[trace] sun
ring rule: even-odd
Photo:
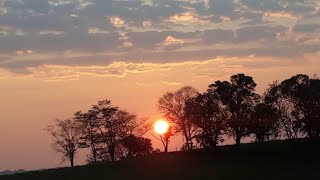
[[[169,127],[169,125],[167,121],[163,120],[159,120],[154,123],[154,128],[156,132],[156,133],[161,135],[166,133],[168,131]]]

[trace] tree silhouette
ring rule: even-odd
[[[299,129],[297,125],[297,119],[293,116],[293,112],[295,108],[295,105],[291,98],[286,96],[282,93],[282,88],[280,84],[276,81],[269,85],[270,86],[265,93],[265,98],[264,96],[265,103],[266,103],[273,106],[273,107],[277,109],[278,117],[280,122],[279,125],[279,129],[284,131],[288,139],[294,139],[298,138],[298,133]]]
[[[104,149],[102,145],[99,153],[102,154],[108,153],[110,157],[110,158],[113,162],[115,159],[115,152],[116,146],[118,139],[119,128],[120,122],[116,122],[114,117],[118,110],[118,107],[116,107],[112,105],[110,100],[101,100],[103,101],[98,101],[98,103],[97,104],[92,106],[90,110],[90,112],[94,118],[100,122],[101,123],[100,134],[100,141],[105,143],[105,145],[107,149]]]
[[[177,91],[173,92],[169,92],[165,94],[160,98],[159,99],[158,104],[158,108],[165,118],[171,122],[175,124],[176,129],[174,129],[178,132],[182,132],[186,144],[189,150],[192,149],[192,138],[196,130],[189,118],[186,115],[185,108],[186,104],[189,99],[198,95],[198,93],[194,88],[187,86],[183,87]]]
[[[74,118],[80,125],[81,134],[81,138],[80,147],[83,148],[91,148],[92,158],[93,162],[96,163],[98,158],[97,156],[99,148],[99,144],[101,143],[101,128],[102,122],[97,119],[95,113],[91,112],[93,111],[88,111],[87,113],[83,113],[79,111],[74,114]]]
[[[71,119],[56,119],[54,125],[50,125],[45,129],[49,132],[53,139],[53,147],[55,151],[62,154],[62,161],[65,161],[67,158],[70,162],[71,167],[74,167],[74,160],[76,153],[79,148],[79,144],[81,137],[81,131],[79,131],[79,124],[77,123]]]
[[[225,109],[223,109],[222,105],[218,99],[209,93],[205,93],[199,95],[196,97],[189,100],[186,107],[186,111],[189,118],[191,119],[192,123],[196,125],[199,129],[196,135],[197,142],[200,142],[201,146],[205,148],[211,148],[211,149],[216,147],[219,141],[223,141],[222,137],[221,135],[226,128],[226,123],[229,115]]]
[[[208,93],[212,94],[212,96],[217,96],[222,103],[222,104],[226,106],[227,110],[232,114],[228,121],[228,125],[231,130],[231,134],[234,138],[238,147],[241,142],[241,137],[248,135],[248,121],[250,114],[251,110],[255,104],[259,101],[259,96],[254,92],[256,85],[252,77],[242,74],[239,74],[231,76],[230,82],[225,81],[221,82],[222,81],[217,81],[209,86]]]
[[[152,134],[152,136],[161,142],[164,148],[164,152],[168,152],[168,148],[171,136],[173,136],[173,132],[172,132],[173,130],[172,126],[169,126],[169,127],[166,133],[162,134],[158,134],[156,135]]]
[[[121,110],[117,107],[113,106],[110,100],[103,100],[92,106],[87,112],[83,112],[79,111],[74,114],[74,120],[80,124],[81,135],[80,148],[91,148],[91,153],[88,157],[88,163],[95,163],[99,161],[111,160],[114,161],[120,158],[126,158],[126,149],[121,142],[130,135],[134,135],[140,137],[150,130],[151,124],[146,121],[149,120],[145,118],[137,119],[136,115],[130,113],[125,110]]]
[[[176,132],[181,132],[185,142],[183,149],[192,149],[194,139],[204,148],[215,148],[219,142],[223,141],[223,135],[232,135],[236,142],[236,146],[240,145],[242,137],[254,134],[257,142],[264,142],[272,137],[276,138],[284,131],[288,139],[307,136],[311,139],[320,140],[320,80],[316,78],[310,78],[306,75],[298,74],[279,83],[275,82],[270,85],[262,99],[255,91],[256,84],[252,77],[241,74],[231,76],[230,81],[217,81],[210,85],[206,92],[199,94],[194,88],[187,86],[173,92],[169,92],[160,97],[157,105],[164,117],[173,124],[166,133],[153,135],[156,139],[161,141],[165,152],[167,152],[171,136]],[[55,151],[62,154],[63,160],[69,160],[72,167],[74,166],[74,158],[79,148],[90,148],[91,152],[88,161],[94,163],[105,160],[115,161],[124,158],[145,155],[153,152],[151,140],[141,137],[152,128],[147,118],[138,120],[136,115],[112,105],[111,100],[102,100],[95,104],[87,112],[77,111],[72,119],[57,119],[54,125],[49,126],[45,129],[50,133],[54,141],[53,146]]]
[[[281,92],[286,98],[290,98],[294,105],[294,109],[292,113],[297,120],[296,125],[301,131],[307,134],[309,138],[313,139],[315,138],[319,138],[320,134],[320,118],[319,120],[320,114],[319,112],[320,108],[320,79],[310,79],[307,75],[299,74],[294,76],[289,79],[284,80],[281,84]]]
[[[270,105],[263,103],[259,103],[261,104],[256,105],[253,111],[250,119],[251,121],[249,124],[249,131],[254,134],[255,134],[256,140],[258,142],[265,142],[263,141],[268,140],[271,135],[277,136],[278,132],[278,118],[279,120],[277,109]]]
[[[140,137],[138,137],[134,135],[129,135],[122,140],[122,145],[126,148],[127,152],[128,153],[124,156],[126,157],[130,157],[141,156],[149,154],[151,154],[153,150],[151,140],[146,138]]]

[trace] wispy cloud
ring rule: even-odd
[[[173,86],[177,86],[183,84],[178,82],[173,82],[161,81],[162,84]]]

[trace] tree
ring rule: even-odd
[[[74,167],[74,160],[76,153],[79,148],[79,144],[81,136],[81,131],[79,131],[79,124],[71,119],[56,119],[54,125],[50,125],[45,129],[49,132],[53,139],[53,147],[55,151],[62,154],[62,161],[65,161],[67,158],[70,162],[71,167]]]
[[[293,110],[294,112],[295,106],[294,102],[290,97],[286,97],[283,93],[282,95],[282,88],[280,84],[276,81],[269,85],[270,86],[265,93],[264,99],[266,104],[273,106],[278,114],[279,121],[280,121],[279,125],[279,129],[284,131],[287,137],[287,139],[294,139],[298,138],[298,133],[299,129],[298,125],[297,120],[293,115]]]
[[[107,159],[106,153],[109,155],[111,160],[114,161],[115,159],[115,152],[116,146],[118,139],[119,129],[118,125],[120,125],[120,121],[119,123],[115,121],[115,115],[118,111],[118,107],[116,107],[112,105],[110,100],[101,100],[103,101],[98,101],[98,103],[97,104],[92,106],[90,110],[90,113],[92,113],[93,117],[101,123],[100,132],[100,141],[104,143],[106,149],[102,148],[105,147],[100,145],[100,157],[103,157],[103,161]]]
[[[162,134],[153,135],[152,133],[152,136],[161,142],[164,148],[164,152],[167,153],[168,151],[168,147],[170,140],[171,136],[173,136],[172,127],[173,126],[169,126],[169,127],[166,133]]]
[[[230,112],[231,116],[228,120],[228,126],[230,129],[231,134],[234,138],[238,147],[241,142],[241,137],[248,135],[248,120],[250,115],[250,111],[259,100],[259,96],[254,92],[256,85],[252,77],[242,74],[239,74],[231,76],[231,82],[223,81],[217,81],[213,84],[209,85],[208,93],[212,95],[217,97],[227,109]]]
[[[88,111],[84,113],[80,111],[76,112],[74,115],[75,120],[80,124],[80,128],[82,133],[80,145],[81,145],[81,148],[91,148],[91,153],[88,157],[88,162],[92,163],[96,163],[98,161],[103,161],[110,160],[115,161],[116,159],[123,158],[124,153],[120,153],[124,150],[122,144],[121,145],[122,140],[130,135],[135,135],[140,137],[150,130],[151,124],[147,122],[146,118],[139,119],[138,121],[136,115],[130,113],[124,110],[120,110],[118,107],[112,105],[111,100],[103,100],[92,106]]]
[[[255,134],[256,140],[258,142],[264,142],[265,140],[269,140],[269,139],[271,135],[277,136],[278,132],[278,118],[279,120],[277,109],[270,105],[263,103],[259,103],[261,104],[256,105],[252,113],[252,115],[250,119],[251,121],[249,124],[249,131],[254,134]]]
[[[122,139],[126,137],[132,133],[134,127],[132,126],[136,120],[136,115],[131,114],[124,110],[119,110],[118,107],[114,107],[108,99],[103,101],[99,101],[97,105],[92,106],[90,111],[94,114],[95,118],[101,122],[101,141],[104,142],[107,149],[106,153],[107,152],[112,162],[117,159],[116,154],[117,149]]]
[[[193,136],[196,130],[189,118],[186,116],[185,109],[186,103],[189,99],[198,95],[198,93],[194,88],[187,86],[186,87],[182,87],[182,88],[175,92],[169,92],[165,94],[160,98],[159,97],[158,105],[158,109],[159,109],[161,113],[163,113],[165,118],[176,125],[176,131],[178,132],[182,132],[185,142],[186,143],[189,150],[192,149],[192,142]]]
[[[302,132],[307,134],[309,138],[314,139],[318,139],[320,135],[320,111],[319,113],[320,107],[320,79],[311,79],[306,75],[301,74],[297,74],[289,79],[284,80],[280,85],[282,95],[287,98],[291,100],[294,105],[294,109],[292,113],[297,120],[296,125],[300,130]]]
[[[151,140],[147,138],[139,137],[138,137],[134,135],[129,135],[123,139],[121,143],[125,148],[127,152],[125,156],[126,157],[133,157],[147,155],[152,153],[153,151]]]
[[[96,114],[91,111],[85,112],[87,113],[81,113],[83,112],[79,111],[74,114],[74,119],[79,123],[81,132],[81,138],[80,147],[83,148],[89,148],[89,146],[91,150],[92,160],[95,163],[97,163],[98,157],[98,152],[100,148],[99,145],[101,142],[101,128],[102,122],[98,119],[96,118]]]
[[[193,124],[199,128],[199,130],[196,135],[196,139],[200,143],[202,147],[212,149],[216,147],[219,141],[223,141],[222,136],[221,136],[223,132],[226,128],[226,123],[229,116],[227,111],[223,107],[219,100],[210,94],[209,93],[205,93],[199,95],[196,97],[189,100],[186,107],[186,111],[188,116]]]

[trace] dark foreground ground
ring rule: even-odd
[[[242,144],[239,150],[235,150],[233,146],[225,146],[214,152],[204,152],[200,150],[191,152],[176,152],[165,154],[163,153],[121,161],[113,163],[107,163],[99,165],[77,167],[73,169],[69,168],[55,169],[39,172],[31,172],[9,176],[0,176],[0,180],[96,180],[104,179],[115,180],[119,179],[128,180],[140,180],[144,179],[151,180],[186,180],[191,179],[198,180],[202,179],[223,180],[298,180],[315,180],[320,179],[320,144],[311,144],[301,139],[299,142],[278,141],[268,142],[262,145],[258,144]]]

